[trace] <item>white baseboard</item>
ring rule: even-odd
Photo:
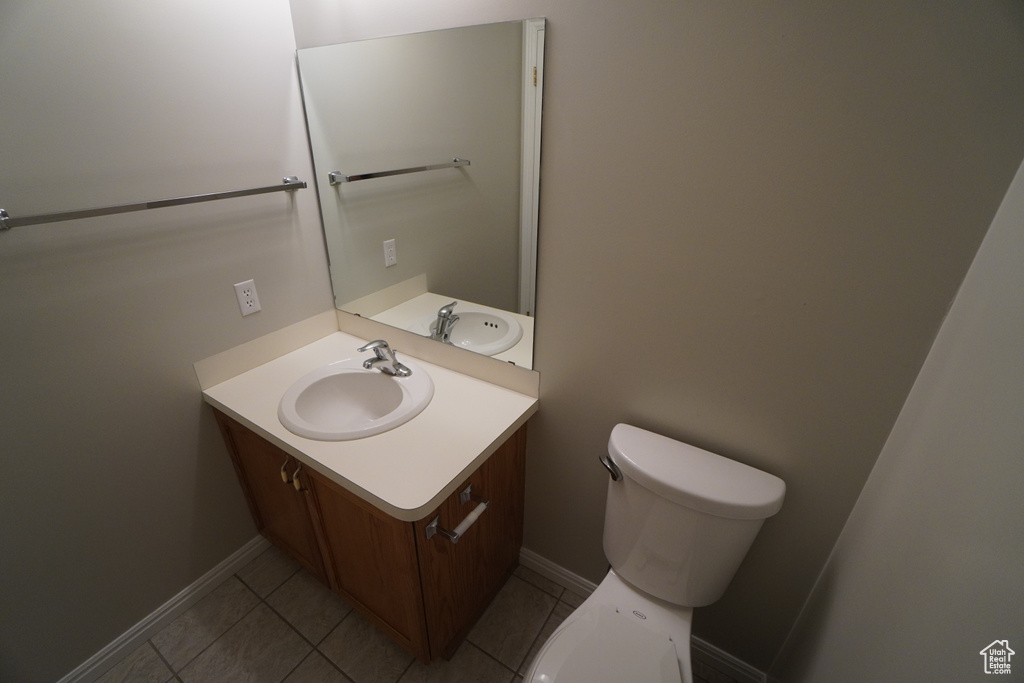
[[[691,657],[695,670],[700,666],[706,666],[728,677],[737,683],[764,683],[767,679],[764,673],[722,650],[696,637],[691,637]],[[522,548],[520,554],[520,564],[569,590],[586,597],[596,589],[596,585],[526,548]]]
[[[520,564],[524,567],[529,569],[573,592],[586,597],[596,590],[597,585],[579,576],[526,548],[522,548],[520,554]]]
[[[724,651],[699,638],[691,636],[691,657],[695,673],[699,666],[706,666],[721,674],[723,674],[736,683],[765,683],[767,679],[766,674]],[[706,679],[715,680],[709,676],[704,675]]]
[[[258,535],[244,546],[176,595],[82,664],[62,678],[57,683],[91,683],[131,653],[182,613],[201,599],[270,546],[269,541]]]

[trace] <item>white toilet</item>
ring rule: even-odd
[[[786,488],[781,478],[675,440],[621,423],[610,434],[608,459],[601,458],[613,477],[608,486],[603,545],[612,568],[593,594],[561,624],[541,649],[525,676],[525,683],[692,683],[689,637],[692,608],[711,604],[722,595],[766,518],[780,510]]]

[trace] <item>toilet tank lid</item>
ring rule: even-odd
[[[773,515],[781,508],[785,492],[785,484],[780,478],[744,464],[658,434],[625,424],[618,424],[613,428],[609,441],[609,453],[623,474],[642,486],[676,503],[701,512],[726,518],[748,520],[763,519]]]

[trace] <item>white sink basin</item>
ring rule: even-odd
[[[434,385],[429,375],[423,368],[403,355],[399,361],[413,371],[409,378],[386,375],[377,369],[367,370],[361,365],[365,357],[346,359],[320,367],[297,380],[283,395],[278,407],[278,416],[283,426],[296,435],[315,440],[336,441],[359,439],[391,430],[410,420],[425,409],[433,397]]]
[[[512,317],[498,312],[460,311],[456,310],[459,319],[451,330],[450,340],[453,345],[470,350],[483,355],[492,356],[512,348],[523,336],[522,326]],[[436,316],[425,322],[429,333],[433,333],[436,326]]]

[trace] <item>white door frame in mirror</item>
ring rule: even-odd
[[[525,20],[523,34],[524,46],[523,53],[524,65],[523,94],[522,175],[521,208],[520,215],[521,227],[519,313],[535,316],[537,247],[537,232],[539,209],[539,165],[541,138],[545,18]]]

